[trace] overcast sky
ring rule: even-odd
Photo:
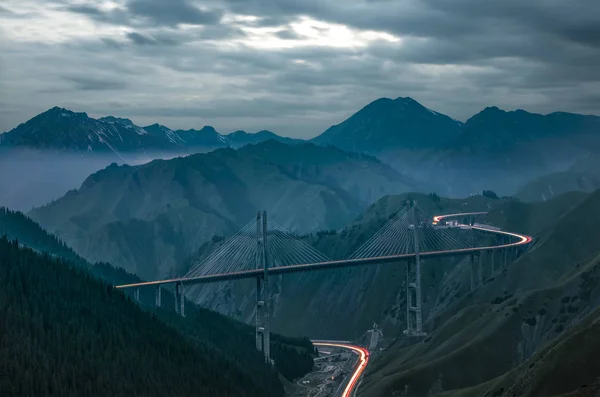
[[[141,126],[157,122],[173,128],[196,128],[212,124],[219,132],[268,129],[287,136],[312,137],[379,97],[411,96],[424,105],[463,121],[488,105],[546,113],[558,110],[600,114],[600,0],[591,0],[135,0],[1,0],[0,5],[0,131],[5,131],[56,105],[87,113],[94,117],[109,115],[128,117]]]

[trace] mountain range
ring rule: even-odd
[[[83,153],[113,154],[126,161],[132,153],[150,159],[174,153],[192,153],[226,147],[239,147],[249,143],[255,143],[269,139],[280,140],[287,143],[293,143],[294,139],[281,137],[269,131],[262,131],[255,133],[240,131],[227,135],[220,134],[212,126],[205,126],[199,130],[192,129],[184,130],[172,130],[160,124],[154,124],[144,127],[137,126],[129,119],[109,116],[96,119],[89,117],[85,112],[74,112],[63,108],[55,107],[38,115],[10,131],[0,135],[0,146],[12,148],[18,147]]]
[[[416,182],[370,156],[346,152],[333,147],[322,147],[309,143],[290,145],[270,140],[235,150],[230,148],[166,160],[157,160],[138,166],[112,165],[88,177],[81,186],[48,205],[34,209],[29,215],[76,250],[79,254],[92,261],[108,261],[146,278],[164,277],[212,236],[231,233],[249,221],[261,207],[282,226],[300,233],[341,227],[356,216],[370,203],[386,194],[410,191],[419,187]]]
[[[381,98],[370,103],[339,124],[333,126],[309,141],[321,145],[332,145],[347,151],[369,153],[377,155],[400,150],[415,151],[433,149],[447,154],[458,153],[471,156],[503,156],[508,151],[515,150],[527,143],[537,156],[536,144],[546,140],[568,140],[569,145],[560,148],[567,155],[578,149],[600,148],[600,117],[558,112],[542,115],[521,110],[505,111],[494,106],[486,108],[463,123],[439,112],[430,109],[409,97],[400,97],[395,99]],[[218,133],[212,126],[205,126],[200,129],[174,130],[157,123],[141,128],[128,119],[109,116],[95,119],[82,112],[77,113],[63,108],[55,107],[38,115],[10,131],[0,135],[0,145],[7,147],[25,147],[85,152],[110,152],[121,153],[151,151],[176,151],[185,149],[237,147],[272,139],[287,143],[296,143],[303,140],[283,137],[266,130],[250,133],[240,130],[227,134]]]
[[[438,192],[447,196],[458,197],[486,189],[492,189],[504,195],[513,195],[527,183],[546,174],[565,171],[577,161],[600,149],[600,117],[558,112],[542,115],[521,110],[505,111],[493,106],[486,108],[463,123],[422,105],[411,98],[400,97],[395,99],[381,98],[372,102],[342,122],[329,128],[309,141],[322,146],[331,145],[347,151],[364,153],[376,156],[399,171],[421,182],[424,189]],[[59,150],[65,152],[111,154],[116,161],[131,163],[132,159],[144,159],[165,158],[228,147],[235,148],[272,139],[289,144],[296,144],[304,141],[280,136],[269,131],[260,131],[252,134],[241,131],[225,134],[218,133],[213,127],[206,126],[198,130],[173,130],[158,124],[142,127],[136,126],[131,120],[113,117],[91,118],[85,113],[76,113],[56,107],[39,115],[10,131],[0,135],[0,148],[30,148]]]

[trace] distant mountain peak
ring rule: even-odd
[[[410,97],[399,97],[394,100],[396,101],[411,103],[415,103],[419,104],[419,102]]]
[[[441,147],[456,137],[462,124],[443,114],[429,109],[410,97],[399,97],[394,100],[387,98],[380,98],[370,103],[341,123],[331,127],[322,134],[311,141],[324,146],[330,144],[348,151],[376,153],[401,149],[420,149]]]
[[[271,131],[267,130],[261,130],[257,132],[256,131],[255,135],[260,136],[277,136],[276,134]]]
[[[102,122],[115,123],[119,123],[125,125],[130,125],[130,126],[134,125],[132,121],[132,120],[126,118],[122,118],[111,116],[108,116],[97,119]]]
[[[200,132],[207,133],[217,133],[217,132],[213,126],[207,126],[209,125],[202,127],[200,130]]]
[[[75,112],[71,110],[64,108],[56,106],[53,107],[33,118],[35,119],[38,117],[42,116],[65,117],[70,117],[74,116],[79,117],[88,117],[87,113],[83,112]]]
[[[485,108],[479,113],[505,113],[507,112],[503,110],[496,106],[489,106]]]

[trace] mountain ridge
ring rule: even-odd
[[[180,129],[174,130],[158,123],[141,127],[133,123],[130,119],[111,116],[106,116],[94,119],[85,112],[76,112],[56,106],[37,115],[9,131],[0,134],[0,147],[22,147],[65,151],[113,153],[120,157],[132,153],[143,153],[152,151],[167,152],[181,152],[192,149],[212,149],[224,147],[240,147],[250,143],[257,143],[269,139],[274,139],[293,144],[297,140],[280,136],[270,131],[263,130],[253,133],[238,131],[228,134],[222,134],[216,131],[214,127],[207,125],[199,129]]]

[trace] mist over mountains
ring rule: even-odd
[[[486,108],[463,123],[443,114],[427,108],[411,98],[400,97],[395,99],[381,98],[372,102],[339,124],[333,126],[309,141],[322,146],[332,145],[347,151],[365,153],[376,156],[400,172],[420,182],[423,190],[436,191],[446,196],[457,197],[492,188],[502,195],[513,195],[532,180],[546,174],[565,171],[600,147],[600,117],[559,112],[543,115],[527,112],[523,110],[505,111],[495,107]],[[89,167],[82,160],[81,167],[90,173],[112,162],[138,164],[158,158],[164,159],[222,148],[238,148],[272,139],[287,144],[298,144],[304,140],[283,137],[269,131],[250,133],[241,130],[228,134],[222,134],[209,125],[199,129],[173,130],[157,123],[143,127],[137,126],[130,120],[111,116],[94,119],[85,114],[55,107],[37,116],[0,136],[0,145],[5,151],[3,162],[10,164],[9,155],[14,154],[16,149],[38,150],[74,154],[83,159],[104,157],[99,168],[96,163]],[[16,188],[9,184],[10,193],[1,198],[5,204],[15,204],[17,197],[26,196],[32,189]],[[37,206],[55,197],[39,192],[45,199],[32,203]],[[76,188],[84,179],[79,177],[67,187]],[[48,160],[49,168],[55,164],[54,160]],[[18,204],[20,209],[29,209]]]
[[[197,248],[215,235],[227,235],[248,222],[259,208],[266,208],[279,224],[300,233],[342,227],[370,203],[383,195],[418,189],[418,183],[371,156],[349,153],[333,147],[320,147],[309,143],[290,145],[270,140],[236,150],[229,148],[167,160],[157,160],[138,166],[112,165],[88,177],[79,189],[70,191],[63,197],[30,213],[33,218],[72,246],[79,253],[92,261],[107,260],[145,278],[165,276]]]

